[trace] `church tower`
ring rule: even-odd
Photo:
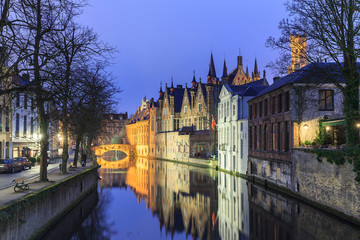
[[[291,56],[291,60],[289,64],[288,71],[289,74],[307,65],[307,59],[306,61],[307,51],[307,37],[304,35],[294,35],[290,37]]]

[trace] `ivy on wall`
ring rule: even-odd
[[[317,159],[320,163],[324,159],[326,159],[329,163],[333,164],[334,163],[337,165],[342,165],[347,161],[355,166],[353,170],[356,174],[355,180],[359,183],[360,183],[360,146],[356,146],[354,147],[348,147],[341,149],[325,149],[315,148],[311,150],[311,152],[316,154],[317,155]]]

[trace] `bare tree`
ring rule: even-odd
[[[104,114],[108,114],[113,111],[117,101],[115,95],[120,92],[119,88],[114,85],[111,75],[106,72],[104,63],[95,62],[97,64],[86,64],[82,70],[83,74],[81,81],[81,87],[78,92],[78,95],[72,106],[72,114],[70,114],[70,130],[76,138],[76,149],[75,156],[78,152],[78,146],[82,140],[83,146],[82,150],[86,151],[87,155],[91,155],[91,145],[100,135],[105,128],[103,118]]]
[[[289,19],[285,19],[280,22],[279,28],[282,32],[282,36],[278,39],[271,37],[267,40],[267,45],[277,49],[290,51],[290,37],[296,34],[307,37],[308,45],[306,56],[308,62],[311,63],[329,79],[336,87],[340,89],[344,97],[344,111],[347,128],[347,146],[354,146],[358,143],[359,138],[356,127],[356,122],[359,121],[359,80],[358,67],[356,61],[359,56],[360,42],[360,24],[359,13],[360,5],[359,1],[353,0],[293,0],[286,3],[287,9],[290,15]],[[327,71],[322,64],[317,64],[317,59],[330,59],[336,63],[337,73]]]
[[[53,91],[55,101],[61,110],[61,117],[63,142],[62,165],[62,173],[66,173],[66,166],[68,158],[68,128],[69,122],[68,118],[69,114],[69,106],[78,93],[80,87],[82,82],[80,80],[81,76],[80,72],[84,65],[84,58],[87,63],[93,59],[97,59],[101,58],[107,60],[113,50],[113,48],[99,42],[98,35],[94,33],[92,29],[82,27],[74,23],[67,25],[64,31],[60,31],[54,34],[51,38],[51,43],[59,52],[56,58],[54,59],[52,71],[56,75],[52,79],[53,84],[52,93]]]
[[[3,34],[2,39],[2,44],[7,38],[11,38],[10,45],[6,48],[9,52],[9,59],[12,63],[11,65],[14,72],[25,71],[29,72],[32,76],[31,81],[26,90],[34,94],[38,114],[41,138],[40,143],[40,181],[47,181],[47,153],[49,136],[48,132],[49,118],[50,114],[45,110],[45,103],[52,100],[49,91],[49,81],[52,77],[51,73],[48,68],[49,62],[57,56],[58,51],[49,44],[49,37],[58,32],[63,31],[72,18],[81,12],[77,11],[82,4],[73,0],[16,0],[11,2],[11,10],[10,14],[14,19],[11,23],[10,31]]]

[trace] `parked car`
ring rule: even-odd
[[[20,162],[14,159],[0,159],[0,172],[11,172],[13,173],[19,171],[19,173],[22,169],[22,166]]]
[[[25,157],[21,157],[23,158],[19,158],[15,159],[17,160],[21,163],[22,169],[23,171],[27,166],[30,170],[32,166],[32,162]]]

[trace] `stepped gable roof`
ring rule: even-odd
[[[238,68],[235,68],[234,70],[230,72],[229,76],[232,80],[234,78],[238,71]]]
[[[330,62],[325,63],[321,62],[322,63],[316,62],[318,63],[311,63],[300,69],[281,78],[277,80],[271,85],[267,88],[262,91],[255,96],[257,97],[273,91],[282,87],[288,84],[299,83],[320,83],[318,84],[333,83],[328,79],[331,77],[337,81],[341,83],[345,83],[345,80],[341,74],[340,68],[336,63]]]

